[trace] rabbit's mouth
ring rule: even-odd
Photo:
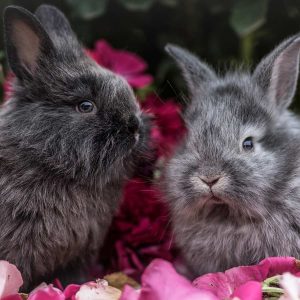
[[[209,195],[208,200],[210,203],[215,204],[230,205],[230,201],[228,200],[231,200],[226,198],[222,195],[219,195],[219,193],[216,193],[212,190],[211,190]]]
[[[210,206],[213,205],[221,205],[219,204],[223,205],[226,204],[224,200],[221,198],[216,196],[212,193],[210,193],[210,194],[203,198],[202,199],[202,204],[203,206],[210,205]]]
[[[217,197],[213,195],[210,199],[210,201],[211,201],[218,204],[224,204],[224,201],[220,198]]]

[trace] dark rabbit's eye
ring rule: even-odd
[[[80,102],[77,106],[77,110],[82,113],[90,113],[94,110],[95,106],[92,102],[88,101],[84,101]]]
[[[242,145],[244,150],[247,151],[252,150],[254,146],[252,137],[247,137],[243,142],[243,144]]]

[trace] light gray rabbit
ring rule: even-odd
[[[130,176],[135,164],[143,155],[145,149],[147,136],[147,118],[141,112],[131,89],[124,79],[101,67],[87,57],[63,14],[53,6],[41,5],[35,15],[20,7],[10,6],[6,8],[4,15],[5,41],[9,64],[16,77],[13,88],[14,94],[3,106],[0,113],[0,258],[15,263],[22,273],[26,288],[48,278],[63,269],[78,269],[95,258],[98,253],[113,216],[118,206],[124,181]]]
[[[287,110],[294,96],[298,78],[300,43],[300,35],[296,35],[283,42],[261,61],[252,73],[238,71],[219,76],[209,66],[187,51],[176,46],[168,45],[165,49],[176,61],[182,70],[189,89],[191,101],[184,116],[187,128],[186,138],[166,166],[164,177],[164,188],[167,200],[171,209],[173,226],[177,242],[188,264],[196,275],[224,270],[233,266],[255,264],[265,257],[272,256],[291,256],[300,257],[300,121],[299,117]]]

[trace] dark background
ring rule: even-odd
[[[0,8],[1,14],[5,6],[12,4],[22,6],[33,12],[41,3],[51,4],[60,8],[68,17],[73,28],[85,46],[91,48],[96,40],[104,38],[116,48],[129,50],[143,57],[149,63],[149,70],[155,77],[155,88],[157,93],[163,97],[174,96],[180,101],[179,94],[185,89],[179,72],[172,61],[164,52],[164,45],[168,42],[177,43],[193,51],[222,72],[236,64],[253,65],[283,39],[300,31],[300,0],[173,0],[50,0],[46,1],[36,0],[0,0]],[[1,25],[0,34],[0,63],[5,71],[0,77],[2,83],[7,70],[3,41],[3,29]],[[300,95],[298,91],[297,99],[294,103],[294,108],[300,111]],[[0,100],[2,92],[0,87]]]

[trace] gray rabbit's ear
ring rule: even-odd
[[[52,42],[48,35],[34,15],[22,7],[12,6],[8,6],[4,12],[4,27],[6,50],[9,64],[12,70],[20,79],[33,76],[42,56],[49,55],[54,49]]]
[[[165,48],[166,52],[172,57],[174,58],[176,62],[182,70],[184,76],[189,88],[190,92],[193,94],[195,90],[198,90],[204,87],[206,82],[216,79],[216,75],[214,71],[205,63],[200,61],[199,58],[194,55],[188,51],[178,46],[168,44]]]
[[[65,48],[69,45],[72,50],[74,47],[81,48],[79,43],[71,27],[69,22],[65,16],[60,10],[53,6],[44,4],[39,6],[35,13],[36,16],[40,21],[52,40],[56,47]]]
[[[257,83],[263,90],[267,99],[280,111],[287,108],[292,102],[296,89],[298,77],[299,69],[300,38],[300,35],[296,35],[284,41],[262,60],[253,73],[253,77]]]

